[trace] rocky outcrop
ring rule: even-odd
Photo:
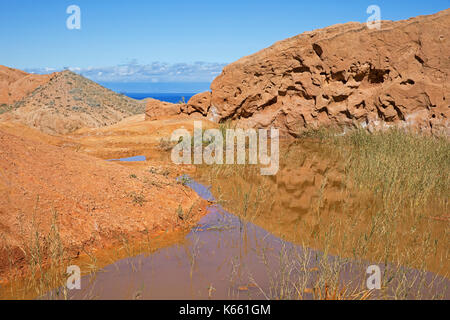
[[[150,98],[146,99],[146,120],[157,120],[162,118],[180,115],[180,114],[198,116],[203,117],[207,116],[211,103],[211,92],[205,92],[196,95],[191,98],[188,103],[180,103],[176,104],[165,102]]]
[[[146,109],[145,114],[147,120],[156,120],[162,117],[167,117],[179,115],[181,112],[181,108],[186,105],[179,104],[175,104],[161,101],[156,99],[148,98],[146,101]]]
[[[209,118],[216,121],[235,120],[243,127],[265,128],[271,126],[279,127],[284,133],[295,136],[305,129],[321,126],[361,126],[373,129],[394,126],[408,126],[429,132],[444,131],[449,134],[450,98],[449,74],[450,70],[450,9],[430,16],[423,16],[396,22],[383,22],[380,30],[370,29],[365,24],[349,23],[305,33],[277,43],[270,47],[227,66],[211,85],[211,102],[199,104],[197,97],[188,103],[204,114],[206,110]]]
[[[195,95],[189,101],[187,105],[191,112],[198,112],[205,116],[207,116],[211,103],[211,92],[206,92]]]

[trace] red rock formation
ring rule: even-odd
[[[165,102],[150,98],[146,99],[146,100],[146,110],[145,112],[147,120],[156,120],[162,117],[165,117],[179,115],[181,112],[181,108],[186,105],[176,104]]]
[[[188,115],[192,115],[192,117],[202,118],[207,116],[210,107],[211,101],[211,92],[205,92],[196,95],[191,98],[188,103],[180,103],[176,104],[165,102],[150,98],[146,99],[146,120],[157,120],[162,118],[176,116],[181,114]]]
[[[189,101],[187,105],[189,109],[193,112],[198,112],[205,116],[207,116],[211,103],[211,93],[209,92],[206,92],[195,95]]]
[[[358,125],[371,128],[384,128],[392,125],[413,127],[429,132],[444,131],[449,134],[450,96],[449,80],[450,62],[450,9],[430,16],[422,16],[399,22],[382,22],[382,30],[369,30],[365,24],[349,23],[302,34],[280,42],[251,56],[245,57],[225,67],[222,74],[213,81],[210,107],[204,104],[199,106],[196,98],[187,104],[197,106],[197,110],[203,113],[208,110],[208,117],[216,121],[237,120],[240,126],[263,128],[276,125],[284,132],[295,136],[304,129],[321,126],[349,126]]]

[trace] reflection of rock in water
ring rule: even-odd
[[[279,228],[278,233],[292,240],[299,238],[299,228],[303,227],[303,233],[311,234],[318,230],[320,221],[324,216],[332,216],[340,213],[344,204],[348,204],[347,196],[344,190],[344,173],[342,164],[336,158],[329,154],[325,154],[315,145],[303,143],[301,144],[293,144],[287,147],[286,155],[281,161],[279,173],[271,178],[270,195],[273,205],[265,214],[256,219],[255,223],[262,223],[267,229]]]
[[[304,149],[298,145],[291,147],[293,154],[290,160],[282,164],[281,172],[275,178],[277,199],[282,209],[294,211],[302,215],[311,212],[312,208],[317,205],[323,208],[330,209],[334,207],[339,206],[344,199],[342,192],[342,176],[343,172],[338,167],[338,163],[334,160],[327,158],[321,157],[318,153],[308,149]]]
[[[341,161],[324,147],[312,143],[302,142],[282,147],[280,157],[280,168],[276,176],[263,177],[259,174],[259,170],[255,170],[250,173],[246,170],[227,175],[217,174],[218,179],[213,182],[215,189],[220,189],[222,194],[229,200],[224,206],[231,212],[241,215],[267,230],[292,241],[299,240],[299,236],[310,235],[319,229],[319,223],[325,222],[330,218],[341,213],[344,205],[349,205],[348,196],[344,191],[344,170]],[[252,205],[258,198],[261,203],[257,210]],[[301,232],[299,227],[304,227]]]

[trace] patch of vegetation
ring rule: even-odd
[[[381,199],[392,208],[405,207],[413,208],[435,202],[439,199],[448,199],[450,195],[450,141],[444,137],[423,136],[396,129],[372,134],[362,129],[353,131],[343,136],[334,139],[334,144],[338,147],[343,158],[347,159],[346,170],[351,177],[355,181],[358,188],[371,190],[374,196]]]
[[[372,133],[362,129],[356,129],[345,132],[334,129],[319,128],[302,134],[293,144],[281,145],[280,170],[277,177],[260,177],[258,168],[247,166],[203,166],[195,179],[214,186],[212,192],[219,203],[228,211],[237,215],[245,221],[250,221],[286,240],[306,247],[318,249],[324,254],[320,257],[309,256],[307,251],[300,254],[286,250],[280,254],[280,264],[278,269],[268,269],[271,287],[265,294],[269,299],[301,299],[306,289],[317,299],[366,299],[374,293],[368,292],[363,279],[355,279],[352,287],[343,287],[339,277],[344,271],[349,260],[364,271],[368,261],[384,268],[382,279],[382,290],[376,293],[376,298],[403,299],[424,297],[430,285],[436,285],[441,279],[430,284],[429,271],[448,277],[448,254],[450,179],[450,142],[448,137],[436,137],[418,134],[398,129]],[[304,280],[311,276],[310,263],[311,259],[319,264],[312,283],[307,287],[305,281],[289,276],[289,270],[300,270]],[[428,298],[442,299],[446,284],[441,283],[443,289],[437,289]],[[413,278],[406,275],[408,269],[418,272]],[[306,195],[300,203],[297,194]],[[329,259],[329,254],[338,257],[334,261]],[[291,203],[300,207],[289,208]]]
[[[174,148],[174,143],[170,141],[170,139],[165,138],[161,138],[159,143],[158,145],[158,149],[166,152],[172,150],[173,146]]]
[[[184,220],[184,215],[183,210],[181,204],[180,204],[176,211],[177,216],[180,220]]]
[[[340,134],[340,131],[336,128],[328,128],[321,127],[317,128],[312,128],[301,132],[298,136],[299,139],[317,139],[322,141],[328,139],[332,138],[335,136]]]
[[[73,106],[71,107],[72,111],[81,112],[86,112],[87,110],[83,107],[77,106]]]
[[[170,171],[166,169],[165,171],[164,169],[161,173],[161,175],[165,176],[163,177],[168,177],[170,173]]]
[[[194,203],[189,209],[187,212],[184,212],[183,207],[182,209],[181,203],[179,206],[176,211],[177,218],[187,223],[189,223],[190,222],[192,217],[193,209],[195,207],[196,203]]]
[[[165,177],[168,177],[170,173],[171,172],[167,169],[161,169],[161,170],[154,167],[150,167],[149,170],[149,172],[153,174],[157,174],[161,175]]]
[[[189,176],[185,175],[184,175],[178,179],[178,183],[184,186],[186,186],[193,181],[191,179]]]
[[[52,215],[50,229],[45,232],[39,225],[34,215],[30,225],[25,224],[22,214],[18,218],[18,222],[20,226],[21,239],[26,239],[20,245],[24,258],[25,268],[31,274],[24,279],[14,276],[10,278],[11,285],[8,289],[9,293],[13,296],[20,299],[29,299],[30,296],[39,298],[52,299],[68,299],[68,290],[66,286],[67,277],[67,267],[70,263],[68,255],[64,248],[61,238],[59,226],[59,217],[57,211],[53,210]],[[12,258],[14,254],[11,247],[6,246],[1,249],[12,254],[8,255],[10,270],[13,266]],[[0,294],[8,294],[5,288],[1,287]],[[18,285],[23,289],[17,290],[13,284]],[[38,209],[39,197],[36,203],[35,211]],[[0,235],[1,241],[3,235]]]
[[[146,199],[143,193],[140,193],[132,192],[130,195],[133,204],[138,205],[142,207],[147,200]]]
[[[11,111],[13,109],[12,106],[6,104],[2,104],[1,106],[0,104],[0,114],[1,114]]]

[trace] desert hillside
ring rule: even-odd
[[[50,134],[63,134],[72,132],[83,127],[99,127],[113,124],[129,116],[144,112],[144,107],[142,103],[107,89],[73,72],[66,70],[52,76],[50,80],[39,87],[30,94],[13,104],[11,112],[7,112],[0,116],[0,120],[7,121],[17,121]]]
[[[41,75],[30,74],[23,71],[0,65],[0,114],[8,111],[14,103],[20,100],[32,92],[38,87],[49,81],[55,74]]]
[[[262,128],[272,126],[278,127],[286,133],[295,136],[305,129],[321,126],[353,126],[358,125],[372,129],[394,126],[411,127],[427,132],[449,132],[450,100],[449,76],[450,68],[450,8],[434,15],[418,17],[396,22],[383,21],[380,30],[370,29],[365,24],[347,23],[305,33],[277,43],[270,47],[227,66],[211,85],[211,91],[193,97],[186,107],[186,113],[201,113],[216,121],[235,120],[242,126]]]

